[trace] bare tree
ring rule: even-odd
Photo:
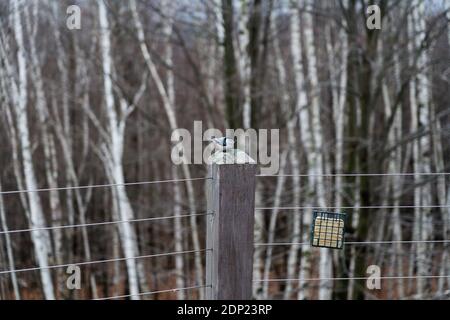
[[[38,186],[32,158],[32,148],[28,123],[28,88],[27,59],[25,55],[25,49],[23,35],[23,25],[19,9],[20,2],[12,1],[14,34],[17,46],[17,82],[10,81],[10,86],[12,100],[14,108],[15,124],[17,127],[17,137],[20,144],[19,148],[23,164],[23,174],[25,183],[25,187],[29,190],[37,190]],[[39,266],[43,288],[46,299],[55,299],[54,291],[50,272],[48,268],[48,259],[52,252],[49,235],[46,230],[39,229],[31,232],[36,258]],[[36,229],[45,227],[45,220],[39,195],[37,192],[27,192],[29,213],[30,211],[29,220],[30,228]],[[7,66],[7,73],[10,77],[14,77],[14,72],[11,68],[5,50],[4,53],[4,65]]]

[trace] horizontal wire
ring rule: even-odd
[[[159,257],[167,256],[171,256],[180,254],[184,254],[200,252],[206,252],[212,249],[201,249],[199,250],[192,250],[164,253],[147,255],[143,255],[134,257],[126,258],[127,257],[102,260],[92,261],[64,264],[54,265],[42,267],[36,267],[20,269],[0,271],[0,275],[7,274],[17,273],[22,272],[34,271],[46,269],[53,269],[66,267],[71,266],[77,266],[97,264],[113,262],[118,261],[124,261],[128,260]]]
[[[130,297],[139,296],[149,295],[161,293],[171,292],[175,292],[187,290],[197,289],[211,287],[211,285],[197,285],[199,286],[194,286],[179,288],[168,289],[155,291],[144,292],[136,294],[131,294],[114,296],[94,299],[95,300],[105,300],[118,299]]]
[[[196,216],[206,216],[212,213],[203,212],[205,213],[192,214],[176,215],[173,216],[144,218],[124,220],[120,220],[112,221],[91,223],[79,224],[66,225],[56,226],[43,227],[24,229],[10,230],[4,231],[0,231],[0,235],[3,234],[10,234],[36,231],[43,230],[65,229],[70,228],[86,227],[107,225],[118,224],[130,222],[131,223],[149,221],[164,220],[169,219],[182,218]]]
[[[395,241],[369,241],[347,242],[343,241],[345,245],[354,245],[375,244],[389,244],[404,243],[408,244],[409,242],[410,244],[417,243],[450,243],[450,240],[397,240]],[[294,243],[296,242],[276,242],[272,243],[256,243],[253,245],[258,246],[277,246],[298,245],[310,245],[310,242]]]
[[[162,180],[146,181],[136,182],[132,182],[109,184],[86,185],[82,186],[63,187],[51,188],[43,188],[32,190],[24,190],[2,191],[0,193],[1,195],[14,194],[33,192],[37,192],[58,191],[67,190],[84,189],[106,187],[131,186],[138,185],[146,185],[163,183],[176,182],[194,181],[212,179],[209,177],[203,177],[199,178],[179,179]]]
[[[339,280],[356,280],[379,279],[383,279],[387,280],[392,279],[416,279],[439,278],[450,278],[450,275],[424,275],[422,276],[418,275],[413,276],[392,276],[372,277],[374,276],[368,277],[347,277],[313,278],[303,278],[305,279],[297,278],[281,278],[265,279],[253,280],[253,282],[278,282],[299,281],[319,281],[324,280],[328,281]]]
[[[62,191],[63,190],[87,189],[89,188],[112,187],[122,186],[145,185],[162,183],[177,182],[181,182],[203,180],[211,179],[211,177],[201,177],[197,178],[174,179],[164,180],[145,181],[137,182],[120,183],[112,184],[99,184],[95,185],[73,186],[67,187],[47,188],[43,188],[32,190],[22,190],[0,191],[2,195],[23,193],[32,192]],[[280,176],[289,177],[300,176],[298,177],[319,176],[404,176],[427,175],[450,175],[450,173],[393,173],[395,174],[388,173],[358,174],[306,174],[294,175],[290,174],[278,175],[255,175],[258,177],[275,177]]]
[[[364,176],[368,177],[379,176],[417,176],[421,175],[430,176],[450,175],[450,172],[438,173],[440,172],[434,172],[428,173],[423,172],[419,173],[348,173],[350,174],[342,173],[317,174],[299,174],[293,175],[295,174],[268,175],[264,174],[256,175],[258,177],[305,177],[314,176],[335,177],[353,177]]]
[[[280,207],[256,207],[255,210],[270,210],[274,209],[283,210],[308,209],[326,210],[327,209],[393,209],[397,208],[402,209],[425,208],[449,208],[450,205],[421,205],[417,206],[411,205],[396,206],[392,206],[386,205],[388,206],[379,205],[381,206],[350,206],[332,207],[334,206],[329,207],[307,206],[302,206],[294,207],[296,206]]]

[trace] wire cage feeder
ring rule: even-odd
[[[346,213],[338,213],[318,211],[313,211],[313,219],[311,227],[311,245],[315,247],[322,247],[336,249],[343,249],[344,239]]]

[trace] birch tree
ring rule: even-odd
[[[6,249],[8,269],[14,271],[15,269],[15,263],[12,242],[11,237],[8,231],[9,231],[8,223],[6,215],[6,211],[3,199],[2,190],[2,182],[0,178],[0,221],[1,231],[5,232],[4,235]],[[9,98],[10,95],[7,88],[5,74],[2,68],[0,71],[0,91],[3,95],[1,100],[4,105],[0,110],[5,113],[8,120],[4,120],[6,125],[13,123],[11,113],[8,106],[11,102]],[[18,166],[17,155],[17,146],[13,143],[13,151],[14,171],[19,180],[18,184],[22,189],[21,177]],[[16,273],[12,272],[11,275],[11,282],[13,287],[15,299],[20,300],[21,298],[19,286]],[[2,33],[0,36],[0,59],[1,62],[5,56],[5,51],[2,44],[5,40]],[[26,200],[22,195],[21,199],[22,203],[26,208],[26,216],[29,217]],[[14,142],[17,140],[14,127],[11,131],[11,140]]]
[[[15,118],[20,144],[20,149],[23,165],[24,186],[29,190],[37,190],[38,186],[32,158],[32,149],[28,124],[28,79],[27,72],[28,64],[25,54],[25,50],[23,34],[23,26],[18,5],[22,2],[12,1],[13,15],[13,28],[17,46],[17,82],[11,80],[12,101],[14,105],[14,110]],[[42,284],[45,298],[51,300],[55,299],[53,285],[50,272],[48,259],[52,252],[48,231],[40,229],[31,232],[32,241],[34,248],[36,259],[39,266]],[[31,191],[27,193],[28,205],[30,212],[29,223],[31,229],[38,229],[46,226],[39,193]],[[10,76],[14,76],[11,69],[7,72]],[[7,61],[4,65],[10,65]]]
[[[428,63],[428,55],[426,49],[420,50],[426,36],[425,16],[423,2],[417,1],[413,5],[412,14],[413,32],[413,42],[415,50],[419,50],[417,61],[417,75],[415,79],[417,99],[413,98],[411,102],[411,111],[413,124],[415,131],[424,131],[428,129],[430,124],[430,103],[429,82],[426,70]],[[431,215],[430,209],[425,207],[431,204],[431,191],[430,184],[426,184],[415,188],[415,210],[414,233],[418,240],[423,241],[430,240],[431,231]],[[413,161],[414,165],[414,172],[431,172],[430,161],[430,142],[428,133],[423,133],[414,143]],[[428,250],[426,243],[421,242],[417,244],[417,261],[418,275],[423,276],[430,273]],[[422,277],[418,278],[417,288],[419,296],[425,294],[429,289],[429,280]],[[414,175],[414,182],[419,182],[420,176]],[[426,208],[418,208],[421,206]]]
[[[402,256],[403,252],[403,247],[401,242],[403,238],[400,210],[398,208],[401,198],[403,181],[402,176],[395,173],[403,172],[406,166],[403,166],[402,151],[399,146],[402,138],[402,104],[394,117],[394,123],[388,137],[389,145],[392,146],[397,145],[388,163],[388,172],[394,175],[389,179],[393,193],[393,203],[395,207],[392,212],[393,236],[393,240],[397,242],[394,246],[394,253],[392,256],[392,266],[398,276],[402,277],[404,273],[404,265]],[[395,86],[395,92],[399,93],[401,89],[400,63],[396,47],[394,47],[394,57],[393,55]],[[386,84],[383,84],[383,98],[386,110],[387,119],[392,116],[393,107],[391,102],[391,98]],[[405,288],[403,279],[399,278],[397,281],[397,293],[399,297],[405,297]]]
[[[156,85],[157,91],[163,101],[163,105],[169,124],[171,130],[174,131],[178,129],[177,119],[175,111],[175,106],[171,103],[167,88],[166,88],[158,71],[145,41],[145,37],[144,30],[137,11],[136,2],[132,0],[130,4],[141,52],[152,79]],[[191,217],[190,221],[192,229],[192,238],[194,250],[199,251],[200,249],[200,245],[196,218],[193,214],[196,212],[195,197],[192,181],[190,181],[191,175],[189,167],[183,153],[184,160],[183,158],[182,168],[184,176],[186,180],[186,186]],[[197,279],[198,285],[203,285],[203,269],[200,252],[195,252],[195,262]],[[200,290],[200,298],[203,298],[203,290]]]
[[[32,23],[28,7],[24,10],[27,29],[27,33],[32,36],[29,36],[31,68],[31,78],[35,87],[36,95],[36,102],[35,104],[41,129],[41,142],[44,152],[44,160],[46,176],[49,189],[50,206],[53,226],[60,226],[62,223],[62,211],[59,193],[56,189],[58,186],[58,165],[56,157],[55,142],[53,134],[49,130],[49,115],[48,104],[45,92],[43,79],[39,60],[36,48],[36,41],[38,30],[39,19],[37,2],[33,2],[31,6],[34,20]],[[57,264],[63,264],[62,249],[62,229],[52,229],[55,260]],[[60,292],[64,291],[62,277],[63,269],[57,270],[59,287]]]
[[[166,84],[168,97],[171,105],[174,106],[176,101],[174,78],[173,70],[174,66],[173,59],[173,51],[171,41],[174,20],[173,19],[175,10],[167,0],[162,0],[162,9],[166,18],[164,19],[163,28],[166,43],[165,50],[165,62],[167,66],[166,77]],[[173,187],[174,195],[174,215],[177,216],[174,220],[174,231],[175,251],[179,252],[183,250],[183,232],[181,218],[177,217],[181,215],[181,189],[178,182],[175,182]],[[177,277],[176,279],[177,287],[181,288],[185,287],[184,274],[183,267],[184,269],[184,260],[182,255],[177,255],[175,258],[175,264]],[[179,179],[178,169],[174,166],[172,169],[172,177],[175,181]],[[185,299],[185,292],[182,290],[178,290],[177,295],[178,299],[182,300]]]
[[[305,79],[303,67],[301,34],[300,29],[300,14],[299,9],[302,2],[298,1],[292,3],[290,10],[291,15],[290,20],[290,28],[291,36],[290,49],[293,61],[294,78],[296,94],[295,99],[295,108],[299,123],[301,141],[306,154],[306,164],[307,172],[310,173],[314,159],[312,150],[313,146],[312,136],[310,131],[309,114],[307,106],[307,96],[305,88]],[[311,272],[311,249],[309,245],[304,245],[301,249],[301,253],[299,273],[299,279],[308,278]],[[311,210],[306,209],[302,215],[302,220],[303,229],[301,230],[302,242],[308,243],[308,229],[312,219],[312,215]],[[310,174],[305,184],[305,189],[306,187],[304,206],[310,206],[313,204],[310,201],[314,186],[314,182],[313,178]],[[300,301],[311,296],[306,283],[300,280],[297,297]],[[295,250],[294,244],[290,251]],[[292,255],[291,262],[295,258]]]
[[[126,221],[134,219],[134,214],[124,186],[125,181],[122,162],[126,121],[140,99],[143,93],[142,87],[137,91],[132,103],[130,106],[124,99],[120,99],[119,107],[120,113],[117,111],[112,82],[113,70],[113,64],[111,48],[111,33],[104,1],[98,1],[99,15],[99,24],[101,29],[100,38],[104,92],[105,98],[105,106],[107,118],[107,131],[103,130],[106,136],[106,140],[102,144],[99,151],[110,181],[114,186],[112,193],[117,204],[117,209],[121,220],[126,222],[119,224],[119,231],[121,238],[122,246],[126,261],[131,299],[138,300],[139,288],[138,269],[135,257],[139,255],[137,244],[136,233],[131,223]]]
[[[307,59],[308,73],[308,79],[311,87],[309,113],[309,120],[311,125],[310,129],[312,136],[313,146],[312,151],[314,158],[311,163],[308,164],[312,166],[310,173],[314,180],[317,196],[318,205],[326,209],[326,199],[324,187],[323,174],[324,162],[322,150],[322,129],[320,117],[320,91],[318,79],[317,62],[316,51],[314,42],[313,21],[313,2],[310,0],[306,0],[306,11],[304,15],[304,26],[305,48]],[[320,255],[319,270],[320,278],[326,279],[331,277],[332,273],[332,269],[330,253],[328,249],[320,249]],[[329,281],[325,280],[320,280],[319,299],[331,299],[331,285]]]
[[[11,238],[9,232],[8,224],[6,218],[5,208],[3,200],[3,195],[0,194],[0,220],[1,232],[5,232],[4,235],[6,245],[6,249],[8,262],[8,269],[14,271],[15,269],[15,263],[13,251]],[[16,273],[12,272],[11,275],[11,282],[13,287],[15,299],[20,301],[21,297]],[[0,193],[2,190],[2,185],[0,180]]]
[[[61,148],[66,170],[65,171],[68,185],[74,187],[71,193],[67,192],[67,197],[66,201],[68,211],[67,216],[69,223],[75,223],[75,216],[72,202],[75,198],[77,216],[80,224],[86,224],[86,214],[89,203],[92,197],[92,188],[85,188],[85,194],[82,193],[82,189],[76,187],[80,187],[80,178],[86,165],[90,142],[89,137],[90,133],[88,124],[89,118],[87,114],[90,114],[89,76],[87,71],[87,67],[83,60],[85,57],[79,48],[75,44],[75,50],[78,59],[76,76],[79,81],[79,93],[81,102],[81,109],[88,112],[82,112],[82,129],[83,127],[81,155],[79,161],[75,160],[75,146],[72,140],[72,135],[65,130],[63,121],[59,115],[57,103],[52,101],[53,116],[52,123],[58,143]],[[81,227],[82,242],[86,261],[92,261],[91,244],[86,227]],[[97,282],[95,278],[95,274],[91,273],[89,276],[93,299],[98,298]],[[74,230],[69,230],[67,237],[73,239]],[[93,55],[94,42],[90,49],[89,55]],[[75,161],[78,165],[78,169],[75,163]]]
[[[241,0],[237,2],[238,6],[238,15],[237,19],[238,23],[238,38],[236,54],[239,65],[240,79],[242,84],[243,100],[242,104],[243,106],[243,125],[245,129],[251,128],[251,116],[250,93],[250,78],[251,74],[250,67],[250,58],[248,53],[250,42],[250,36],[248,28],[249,24],[249,20],[250,0]]]
[[[281,157],[281,163],[275,195],[274,206],[278,208],[284,182],[285,160],[286,154],[289,154],[289,160],[291,164],[292,171],[293,199],[293,206],[300,207],[300,179],[299,162],[297,148],[297,141],[296,128],[297,120],[295,116],[291,118],[292,112],[290,106],[292,105],[287,81],[287,74],[284,61],[282,55],[276,18],[273,10],[272,13],[272,20],[270,23],[271,33],[273,38],[274,54],[275,61],[280,87],[280,100],[287,129],[287,145]],[[301,218],[299,209],[295,209],[291,216],[292,218],[292,225],[291,236],[292,244],[289,250],[287,265],[287,278],[294,278],[297,270],[297,262],[299,246]],[[269,228],[269,238],[268,243],[273,242],[274,236],[275,223],[278,212],[272,212]],[[293,294],[293,282],[287,282],[283,297],[287,299]],[[271,258],[272,254],[270,245],[268,249],[267,259]],[[293,23],[297,23],[293,28],[298,30],[298,21],[291,17]],[[269,268],[266,268],[265,273],[267,277]],[[265,264],[270,267],[270,262]],[[267,294],[267,282],[265,288]],[[293,35],[291,29],[291,37]]]

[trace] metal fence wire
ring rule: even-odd
[[[269,206],[255,207],[255,212],[274,212],[270,210],[314,210],[310,234],[310,242],[264,242],[254,243],[254,247],[304,246],[323,247],[340,249],[345,245],[365,246],[378,245],[389,245],[400,244],[411,245],[423,243],[434,244],[445,244],[450,243],[450,239],[408,240],[344,241],[345,225],[348,221],[345,213],[324,211],[324,209],[331,210],[397,209],[434,208],[450,208],[449,204],[428,205],[384,205],[328,207],[324,208],[317,206]],[[202,211],[204,212],[190,212],[174,215],[122,220],[102,221],[85,223],[7,230],[1,230],[0,235],[5,235],[62,229],[83,228],[133,223],[150,222],[175,219],[204,217],[213,216],[214,212]],[[101,264],[120,261],[156,258],[197,253],[206,253],[213,250],[212,248],[204,248],[199,250],[190,250],[167,252],[130,257],[126,257],[50,265],[43,267],[31,267],[6,270],[0,270],[0,275],[7,275],[51,269],[63,268],[74,265],[81,266]],[[157,185],[167,183],[208,180],[213,179],[212,177],[198,177],[200,178],[159,180],[149,181],[131,182],[119,184],[99,184],[51,188],[42,188],[34,190],[19,190],[1,191],[0,196],[34,192],[60,191],[78,189],[102,188],[126,186]],[[170,293],[182,291],[207,289],[212,287],[212,283],[204,285],[197,285],[167,289],[142,292],[137,294],[128,294],[105,297],[96,300],[122,299],[137,296],[147,296],[162,293]],[[392,176],[411,176],[415,177],[426,176],[450,176],[450,173],[434,173],[362,173],[340,174],[320,174],[325,177],[352,177],[365,176],[369,177]],[[349,280],[360,280],[369,279],[365,277],[331,277],[325,278],[314,277],[310,278],[274,278],[254,279],[252,283],[267,282],[299,282],[328,280],[332,281]],[[384,276],[379,278],[383,280],[408,279],[430,279],[449,278],[450,275],[441,274],[439,275],[432,275]],[[284,174],[282,175],[256,175],[256,177],[309,177],[310,175],[304,174],[298,175]]]

